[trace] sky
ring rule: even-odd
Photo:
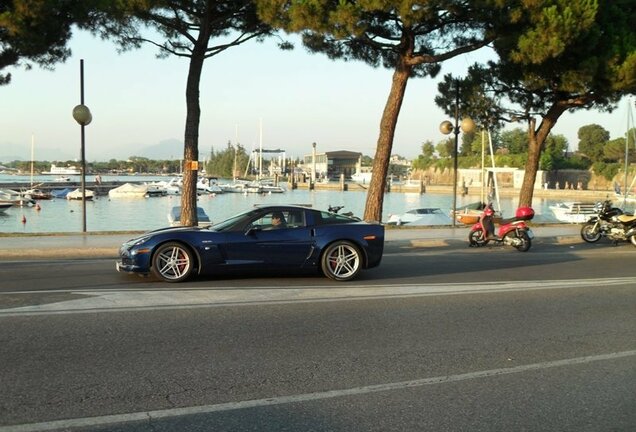
[[[140,49],[119,54],[114,43],[96,38],[85,32],[76,31],[69,44],[73,54],[66,62],[56,65],[53,70],[10,68],[12,80],[8,86],[0,86],[0,163],[17,159],[30,160],[33,141],[35,160],[80,159],[80,128],[71,116],[72,108],[80,102],[80,59],[84,59],[84,80],[85,104],[90,108],[93,120],[86,128],[86,160],[90,162],[125,158],[139,154],[139,150],[171,139],[183,143],[185,116],[185,86],[188,68],[187,58],[156,59],[157,49],[149,45]],[[373,157],[378,136],[380,119],[390,89],[392,70],[373,68],[361,62],[331,61],[325,55],[308,53],[297,41],[294,51],[280,51],[272,40],[262,43],[251,41],[206,60],[200,87],[201,119],[199,142],[200,160],[212,149],[221,150],[231,141],[240,143],[249,151],[259,148],[261,125],[263,149],[284,149],[287,156],[300,156],[311,153],[311,143],[316,142],[318,152],[342,150],[357,151]],[[439,124],[448,118],[434,103],[438,82],[447,72],[459,76],[473,63],[484,58],[484,53],[470,53],[444,63],[437,79],[421,78],[410,80],[399,118],[392,153],[415,159],[421,151],[421,144],[429,139],[435,143],[445,138],[439,131]],[[599,124],[609,131],[612,139],[625,136],[628,100],[623,100],[612,114],[578,111],[563,115],[552,132],[566,136],[571,149],[576,149],[578,128],[588,124]],[[182,145],[175,150],[174,159],[182,159]]]

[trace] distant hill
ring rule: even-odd
[[[101,149],[92,147],[87,148],[87,161],[107,161],[112,159],[125,160],[132,156],[144,157],[149,159],[156,160],[183,159],[183,143],[176,139],[165,139],[154,145],[144,146],[137,144],[129,144],[120,146]],[[76,155],[66,150],[62,150],[58,148],[36,148],[35,159],[39,161],[58,161],[75,160],[80,161],[79,148]],[[0,162],[8,163],[16,160],[21,161],[29,160],[30,154],[19,155],[14,153],[14,150],[8,147],[6,149],[0,146]]]
[[[77,155],[74,155],[66,151],[61,150],[58,148],[39,149],[39,153],[35,155],[36,160],[48,161],[61,160],[74,160],[79,158],[79,149]],[[30,155],[26,154],[20,155],[11,153],[11,150],[5,152],[0,149],[0,161],[3,162],[21,161],[30,160]]]
[[[169,139],[158,142],[158,144],[144,147],[133,153],[126,156],[128,157],[135,156],[143,157],[154,160],[159,160],[163,159],[167,160],[172,159],[179,159],[183,158],[184,146],[182,142],[176,139]]]

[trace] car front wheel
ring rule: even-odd
[[[346,241],[337,241],[328,246],[323,254],[321,262],[321,267],[325,275],[333,280],[342,281],[346,281],[354,279],[358,274],[361,268],[362,262],[362,258],[361,253],[355,245]]]
[[[152,260],[152,270],[153,274],[163,281],[170,282],[181,282],[185,280],[191,275],[194,265],[194,261],[193,256],[189,249],[180,243],[174,242],[170,242],[160,246],[155,253]]]

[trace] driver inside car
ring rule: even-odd
[[[284,216],[281,212],[274,212],[272,215],[271,221],[271,225],[272,225],[270,229],[276,229],[285,228],[286,226],[286,222]]]

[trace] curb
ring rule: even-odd
[[[29,259],[37,260],[52,259],[84,259],[107,258],[117,259],[119,246],[115,247],[75,248],[44,248],[0,249],[0,261],[22,260]],[[436,238],[434,239],[423,239],[385,240],[385,243],[395,245],[399,247],[428,248],[463,248],[468,244],[464,238]],[[583,242],[579,236],[571,236],[540,237],[534,240],[540,244],[575,244]]]
[[[53,258],[60,259],[75,259],[98,258],[117,258],[118,254],[118,248],[76,248],[72,249],[22,249],[18,250],[0,249],[0,261],[31,259],[49,259]]]

